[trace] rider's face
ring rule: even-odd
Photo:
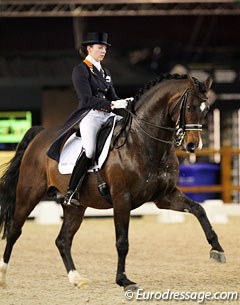
[[[96,44],[88,46],[87,47],[88,54],[92,56],[95,60],[99,62],[103,60],[105,56],[107,48],[107,46],[103,44]]]

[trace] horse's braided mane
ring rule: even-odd
[[[130,112],[134,112],[134,107],[136,103],[141,97],[144,93],[145,93],[151,88],[158,84],[163,80],[170,80],[174,79],[179,80],[188,78],[188,75],[184,74],[180,75],[181,74],[172,74],[169,73],[165,74],[161,74],[155,79],[146,84],[144,87],[140,88],[137,94],[135,95],[134,100],[131,104],[129,108]],[[126,115],[125,115],[123,120],[120,121],[122,126],[119,132],[115,135],[113,143],[113,147],[118,148],[122,147],[125,143],[129,132],[129,125],[132,121],[132,117],[129,112],[126,112]],[[205,84],[201,82],[197,79],[194,77],[192,77],[194,81],[194,82],[198,87],[200,93],[205,93],[207,90]],[[123,133],[124,132],[125,134],[125,139],[121,145],[117,146],[117,144],[119,140]]]
[[[134,102],[132,104],[132,111],[134,108],[134,106],[136,102],[140,99],[142,95],[148,91],[149,89],[153,87],[157,84],[164,80],[168,80],[177,79],[175,80],[187,79],[189,75],[185,74],[173,74],[167,73],[165,74],[161,74],[156,78],[148,83],[143,87],[139,89],[138,93],[136,94],[134,98]],[[205,84],[201,82],[197,79],[194,77],[192,77],[196,85],[198,85],[198,88],[201,93],[205,93],[206,92],[206,88]]]

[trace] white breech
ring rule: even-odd
[[[82,140],[83,146],[85,150],[86,156],[91,159],[94,155],[96,146],[96,140],[97,134],[99,130],[102,126],[108,119],[110,117],[116,115],[113,113],[109,113],[101,111],[93,110],[91,110],[82,120],[79,125]]]

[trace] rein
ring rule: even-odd
[[[157,141],[162,142],[168,144],[174,144],[174,141],[169,141],[161,139],[158,138],[153,136],[144,129],[141,125],[141,123],[143,123],[152,127],[169,131],[175,131],[176,129],[174,128],[161,126],[153,124],[142,119],[140,119],[132,112],[128,109],[125,109],[131,116],[134,119],[141,131],[151,138]]]
[[[202,125],[200,124],[185,124],[185,114],[186,110],[187,98],[189,94],[190,89],[188,87],[174,106],[173,111],[180,102],[180,112],[176,123],[176,127],[174,128],[157,125],[154,124],[138,118],[136,114],[135,114],[130,110],[126,108],[127,109],[124,109],[135,121],[141,131],[149,137],[159,142],[172,145],[172,144],[176,144],[177,146],[181,146],[186,131],[192,131],[196,130],[201,131],[202,129]],[[175,131],[175,136],[176,136],[175,140],[171,141],[164,140],[153,136],[148,132],[141,126],[142,123],[149,126],[156,128],[161,129],[168,131]]]

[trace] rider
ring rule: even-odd
[[[79,124],[79,127],[82,140],[83,149],[79,156],[72,173],[67,193],[64,200],[64,205],[79,205],[79,203],[74,197],[75,192],[79,189],[87,170],[92,163],[92,159],[95,153],[96,139],[97,134],[102,125],[107,121],[109,117],[115,115],[112,110],[120,108],[126,108],[128,104],[128,99],[119,99],[114,89],[112,82],[110,73],[107,69],[102,67],[101,63],[105,56],[107,51],[107,47],[111,45],[107,42],[108,34],[106,33],[91,32],[87,34],[86,40],[81,43],[80,54],[86,56],[82,62],[73,68],[72,78],[74,87],[79,100],[79,105],[78,110],[81,109],[87,110],[87,114],[82,118]]]

